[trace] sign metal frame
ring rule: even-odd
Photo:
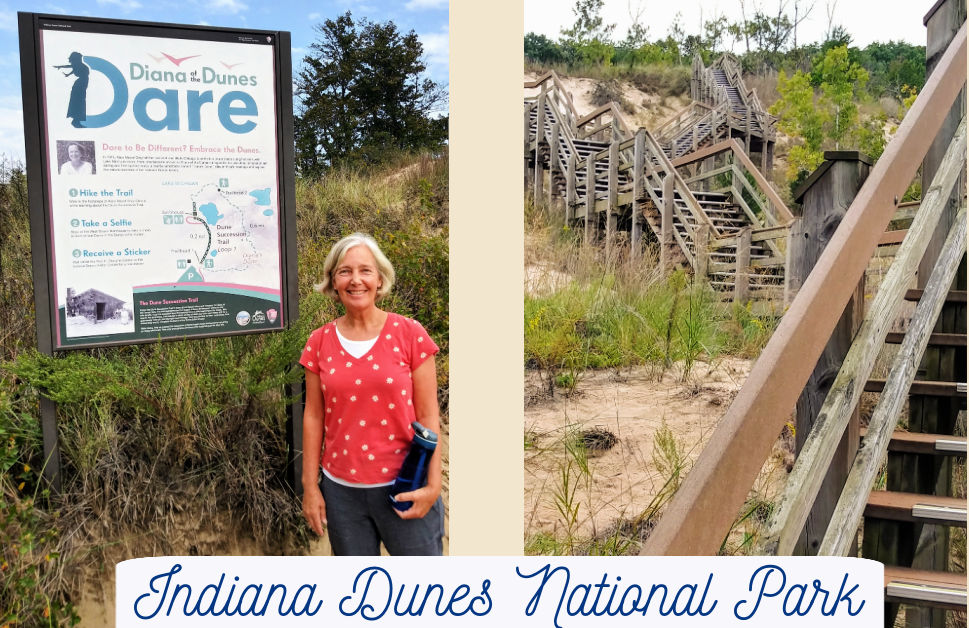
[[[48,356],[60,351],[216,337],[278,332],[289,328],[298,316],[295,176],[291,41],[290,32],[219,27],[18,12],[18,20],[26,159],[37,339],[39,351]],[[266,329],[237,329],[121,340],[116,341],[103,337],[86,343],[58,344],[57,323],[58,296],[55,292],[55,257],[52,244],[52,212],[49,175],[50,157],[46,143],[46,119],[50,112],[44,110],[43,84],[41,70],[41,31],[55,29],[89,33],[93,36],[113,34],[223,42],[253,43],[272,40],[264,44],[273,48],[275,117],[269,122],[275,126],[276,149],[277,214],[279,241],[280,303],[284,314],[280,326]],[[42,394],[40,406],[45,458],[44,475],[56,492],[61,486],[55,403]],[[290,400],[286,432],[290,448],[288,476],[290,483],[299,490],[299,449],[302,436],[302,385],[293,385],[286,391]]]

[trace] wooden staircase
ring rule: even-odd
[[[655,134],[667,155],[674,160],[709,145],[733,138],[739,139],[748,155],[756,151],[760,153],[760,170],[768,173],[772,167],[777,118],[767,113],[753,90],[748,90],[744,84],[739,63],[732,55],[724,54],[717,58],[709,67],[705,67],[700,56],[694,56],[691,89],[692,104],[655,130]]]
[[[525,86],[541,92],[525,101],[525,158],[530,170],[539,174],[529,178],[537,202],[544,202],[544,173],[548,172],[548,201],[564,200],[566,221],[579,225],[589,240],[602,240],[607,248],[613,244],[621,225],[626,225],[634,254],[642,237],[660,242],[661,262],[665,267],[686,266],[707,276],[712,287],[728,296],[735,294],[738,272],[751,281],[754,294],[765,288],[783,287],[783,267],[758,268],[763,261],[783,258],[776,244],[763,239],[747,243],[741,252],[741,233],[787,222],[792,216],[780,200],[757,213],[747,205],[764,195],[759,188],[769,186],[761,176],[747,194],[748,201],[744,201],[737,184],[716,190],[700,177],[691,189],[684,178],[695,165],[680,166],[672,162],[667,152],[645,128],[632,133],[625,126],[614,102],[585,116],[579,116],[557,76],[552,72]],[[694,128],[700,135],[710,128],[710,118],[694,121]],[[731,168],[750,187],[739,168],[754,168],[749,161]],[[736,145],[723,145],[722,152],[737,151]],[[772,189],[768,195],[778,199]]]
[[[948,529],[967,526],[965,488],[952,485],[952,461],[966,462],[966,294],[965,261],[967,226],[965,205],[954,219],[924,289],[907,289],[966,162],[966,121],[964,117],[894,261],[885,277],[822,405],[816,422],[801,450],[778,506],[768,526],[764,548],[767,553],[790,553],[839,442],[863,391],[880,395],[867,427],[861,430],[861,441],[816,551],[820,555],[857,555],[857,532],[861,529],[861,556],[885,563],[886,623],[891,626],[900,606],[929,608],[914,623],[941,624],[944,610],[965,610],[967,598],[965,564],[955,573],[948,570]],[[887,378],[873,378],[870,374],[881,344],[899,346]],[[902,301],[918,304],[905,332],[887,331]],[[907,416],[899,416],[907,405]]]
[[[922,333],[925,354],[921,357],[922,364],[908,390],[908,432],[894,428],[887,443],[885,490],[871,491],[864,509],[862,555],[885,562],[886,602],[893,617],[899,604],[965,611],[967,601],[967,581],[965,572],[953,573],[943,569],[927,569],[919,566],[925,562],[945,565],[949,561],[945,551],[950,527],[966,527],[967,504],[963,489],[960,497],[952,497],[951,470],[955,460],[965,464],[966,456],[965,418],[966,398],[966,290],[950,290],[943,298],[939,315],[932,325],[938,331],[910,329],[907,333],[889,333],[885,342],[906,346],[907,334]],[[890,381],[869,379],[864,390],[884,393]],[[908,290],[904,299],[921,304],[925,291]],[[954,260],[950,257],[948,263],[958,265],[962,252]],[[867,438],[869,430],[863,430],[862,437]]]
[[[809,554],[857,556],[860,529],[862,555],[885,563],[886,626],[894,626],[896,609],[904,603],[907,626],[943,626],[942,609],[966,610],[965,556],[951,555],[944,531],[965,527],[964,479],[955,487],[948,466],[965,463],[966,351],[966,195],[964,177],[966,158],[965,102],[967,38],[964,3],[942,0],[926,15],[928,79],[897,133],[855,191],[844,212],[818,242],[824,244],[811,270],[716,429],[688,475],[642,547],[643,555],[707,555],[716,553],[734,525],[780,433],[830,344],[844,340],[850,348],[822,370],[824,389],[801,447],[756,553],[789,555],[806,536]],[[923,200],[872,300],[867,302],[860,326],[845,333],[838,326],[866,296],[857,288],[908,186],[922,167]],[[878,400],[859,448],[856,440],[856,410],[864,390],[877,391]],[[898,345],[897,356],[883,380],[871,374],[885,341]],[[904,334],[890,333],[903,299],[918,303]],[[813,195],[821,205],[834,183]],[[908,404],[907,420],[900,424],[898,418]]]

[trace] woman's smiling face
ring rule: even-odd
[[[347,250],[342,261],[338,263],[333,272],[332,282],[342,304],[349,310],[364,310],[374,306],[376,299],[376,293],[383,283],[378,271],[375,257],[368,247],[363,245],[357,245]]]

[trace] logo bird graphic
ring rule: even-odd
[[[223,61],[219,61],[226,69],[231,70],[235,67],[241,64],[242,62],[235,63],[233,64],[229,64]]]
[[[201,56],[202,55],[193,55],[185,57],[179,58],[174,57],[166,53],[161,52],[162,56],[172,62],[174,65],[179,66],[185,61],[189,59],[194,58]]]

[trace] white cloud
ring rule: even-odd
[[[220,12],[232,14],[237,14],[248,10],[248,6],[239,0],[209,0],[204,3],[206,9],[212,12]]]
[[[0,30],[16,32],[17,28],[17,17],[15,11],[2,10],[4,11],[0,11]]]
[[[10,160],[23,162],[25,158],[23,120],[23,112],[18,98],[5,98],[0,101],[0,154]]]
[[[118,9],[123,13],[129,13],[142,7],[142,4],[136,0],[97,0],[97,4],[100,6],[110,6]]]
[[[446,25],[442,32],[418,35],[423,47],[425,56],[429,65],[442,65],[447,66],[449,59],[449,33]]]
[[[446,9],[448,6],[448,0],[410,0],[406,3],[405,8],[412,11],[416,10],[435,9]]]
[[[314,22],[320,20],[322,16],[323,15],[317,12],[315,12],[308,15],[307,19]]]

